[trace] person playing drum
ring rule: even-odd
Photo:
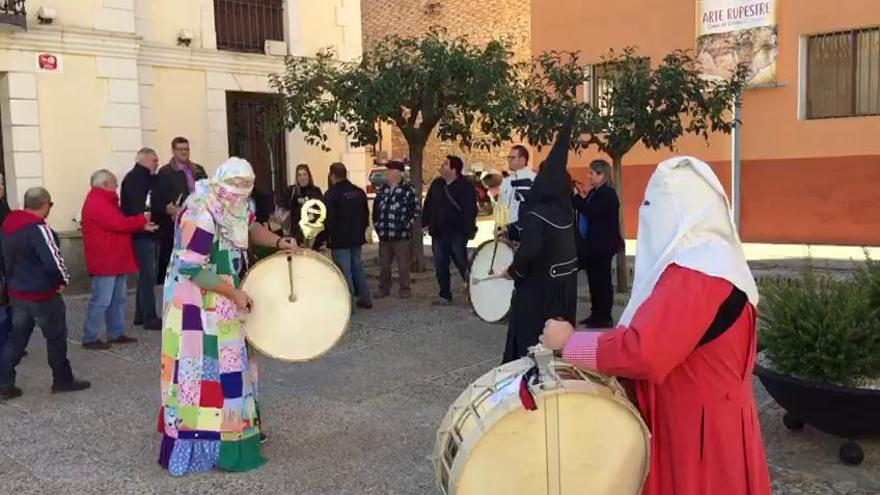
[[[518,223],[520,206],[526,201],[535,180],[536,174],[529,165],[529,151],[522,145],[515,145],[509,150],[508,161],[510,174],[503,179],[499,196],[497,203],[501,208],[506,209],[507,218],[505,224],[496,226],[496,234],[500,237],[506,237],[511,240],[517,242],[521,240],[522,226]]]
[[[503,359],[504,363],[526,356],[529,348],[537,343],[547,318],[561,318],[574,324],[576,315],[578,263],[573,228],[573,211],[570,200],[571,179],[566,169],[571,137],[573,117],[569,117],[568,121],[559,132],[556,141],[547,158],[542,164],[527,200],[520,212],[519,224],[522,229],[522,241],[506,274],[515,281],[506,344]]]
[[[660,163],[649,182],[639,214],[638,239],[633,293],[617,328],[606,332],[574,332],[570,322],[547,321],[544,345],[562,351],[565,360],[581,368],[633,379],[638,405],[652,434],[651,465],[644,495],[694,495],[714,493],[769,495],[772,489],[752,387],[752,375],[756,354],[756,323],[757,287],[743,253],[723,187],[709,165],[693,157],[677,157]]]
[[[257,379],[254,364],[249,358],[241,318],[252,304],[251,298],[237,287],[246,268],[246,253],[249,243],[291,251],[297,248],[295,240],[279,237],[255,221],[249,197],[254,184],[254,172],[246,160],[231,158],[222,164],[212,178],[199,181],[177,216],[175,234],[175,246],[165,285],[161,358],[161,406],[158,429],[162,436],[159,463],[174,476],[220,468],[229,471],[245,471],[262,466],[260,421],[257,404]]]

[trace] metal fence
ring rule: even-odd
[[[871,28],[813,35],[807,39],[807,118],[813,119],[873,115],[880,115],[880,28]]]
[[[215,16],[215,22],[218,49],[245,52],[264,53],[266,39],[284,41],[283,0],[214,0]]]

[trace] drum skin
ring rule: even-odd
[[[489,275],[495,243],[498,242],[494,263],[491,265],[493,274],[503,273],[511,264],[514,256],[512,245],[504,241],[489,240],[480,245],[475,251],[470,264],[470,282],[468,287],[471,305],[475,314],[482,320],[491,323],[503,322],[507,317],[510,311],[511,299],[514,288],[514,282],[507,278],[502,279],[488,280],[477,283],[473,281],[485,278]]]
[[[267,356],[284,361],[298,362],[312,360],[329,351],[340,339],[347,329],[351,313],[351,298],[346,281],[336,266],[324,256],[309,250],[300,250],[295,254],[277,253],[256,263],[247,273],[240,288],[249,295],[254,302],[252,310],[246,317],[244,326],[247,340],[256,349]],[[294,302],[290,301],[290,268],[292,266]]]
[[[627,399],[620,385],[612,378],[585,372],[559,361],[553,365],[562,381],[559,386],[535,394],[538,410],[530,411],[523,408],[518,394],[520,377],[533,363],[525,358],[496,368],[473,383],[450,408],[437,434],[434,461],[440,490],[445,494],[466,495],[503,494],[508,495],[640,495],[649,465],[650,435],[638,412]]]

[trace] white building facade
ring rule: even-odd
[[[322,47],[334,46],[343,61],[361,56],[360,0],[13,0],[0,9],[0,115],[2,119],[2,171],[6,177],[11,207],[18,206],[26,188],[42,185],[51,191],[55,205],[49,223],[60,232],[74,233],[91,172],[106,167],[122,175],[132,167],[137,150],[146,145],[157,150],[163,163],[170,158],[170,141],[177,135],[190,139],[193,160],[211,171],[232,153],[252,160],[263,186],[279,189],[291,181],[296,163],[310,163],[317,182],[324,183],[330,162],[346,162],[356,182],[365,179],[366,159],[364,149],[350,147],[343,135],[329,128],[331,153],[306,145],[296,131],[271,140],[265,136],[266,110],[275,103],[267,75],[284,71],[284,55],[309,56]]]

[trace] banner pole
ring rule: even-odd
[[[731,134],[731,146],[732,150],[731,163],[731,202],[733,221],[738,232],[740,228],[741,202],[740,193],[741,172],[740,153],[740,146],[741,130],[740,126],[741,106],[741,96],[737,95],[734,99],[733,110],[733,116],[735,121],[733,130]]]

